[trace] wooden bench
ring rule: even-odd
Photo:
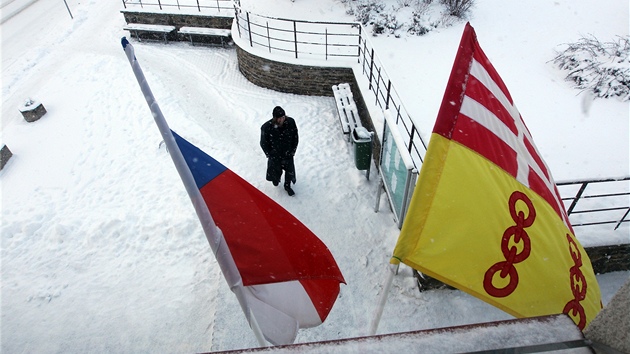
[[[351,134],[354,129],[362,126],[356,104],[354,101],[352,92],[348,83],[340,83],[342,84],[332,86],[333,92],[337,107],[338,114],[343,133],[348,135],[348,140],[351,141]]]
[[[167,42],[168,40],[168,35],[172,33],[176,30],[176,26],[164,25],[142,24],[130,23],[123,27],[124,30],[129,30],[131,35],[135,34],[135,36],[138,40],[142,40],[139,35],[141,33],[155,33],[163,35],[164,41]]]
[[[225,45],[225,41],[230,39],[231,35],[231,30],[227,29],[207,28],[201,27],[181,27],[178,31],[179,34],[188,35],[189,38],[192,45],[194,45],[193,36],[200,36],[220,39],[220,44]]]

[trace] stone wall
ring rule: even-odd
[[[337,84],[345,82],[354,83],[354,76],[351,68],[342,68],[298,65],[269,60],[253,55],[237,46],[237,54],[239,70],[249,81],[259,86],[282,92],[304,95],[329,96],[333,95],[331,86]]]
[[[176,31],[168,34],[142,31],[138,32],[134,31],[129,32],[131,37],[140,36],[140,38],[161,41],[165,40],[170,41],[187,41],[194,40],[194,43],[201,43],[217,45],[224,45],[232,40],[217,36],[194,35],[182,34],[177,32],[182,27],[194,27],[224,29],[230,29],[234,17],[217,17],[204,15],[157,13],[129,10],[121,10],[127,24],[132,23],[139,24],[166,25],[176,27]],[[230,12],[226,11],[226,15]]]
[[[623,271],[630,270],[630,244],[622,244],[618,245],[614,245],[594,247],[585,248],[585,250],[588,255],[596,274],[600,274],[618,271]]]
[[[154,13],[129,10],[121,10],[121,12],[124,16],[126,23],[152,24],[159,25],[169,25],[174,26],[178,29],[186,26],[225,29],[231,29],[233,17],[213,17],[205,15],[180,14]]]
[[[312,66],[298,65],[275,61],[256,56],[237,46],[238,67],[241,73],[251,82],[259,86],[282,92],[302,95],[333,96],[332,86],[341,83],[349,83],[351,88],[363,127],[374,133],[373,157],[378,164],[380,151],[380,142],[374,128],[372,120],[351,68]]]

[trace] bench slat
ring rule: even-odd
[[[341,84],[332,86],[333,91],[333,95],[337,104],[337,112],[339,116],[339,121],[341,124],[341,129],[344,134],[348,134],[348,140],[350,140],[350,134],[354,129],[362,126],[358,111],[357,106],[352,95],[352,92],[348,83]]]
[[[162,25],[140,24],[130,23],[123,27],[124,30],[143,31],[152,32],[169,33],[175,30],[176,26]]]
[[[339,117],[342,128],[343,134],[350,134],[354,128],[363,126],[362,125],[359,118],[358,112],[349,84],[345,83],[332,86],[333,92],[336,102]]]
[[[228,37],[231,35],[231,31],[227,29],[208,28],[198,27],[182,27],[177,31],[182,34],[189,34],[202,35],[215,36]]]

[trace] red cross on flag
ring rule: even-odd
[[[459,48],[411,203],[393,254],[392,263],[404,263],[426,274],[471,294],[517,317],[528,317],[567,313],[582,330],[601,310],[601,295],[590,261],[576,238],[550,172],[540,155],[504,83],[480,47],[473,28],[467,23]]]

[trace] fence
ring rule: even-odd
[[[258,47],[263,48],[271,53],[282,55],[288,55],[303,59],[308,58],[329,60],[333,59],[356,58],[358,54],[357,48],[359,39],[361,35],[361,27],[353,23],[325,22],[314,22],[299,20],[283,19],[254,14],[248,12],[238,11],[235,17],[240,37],[246,39],[251,47]]]
[[[567,210],[571,223],[573,227],[592,226],[597,225],[614,224],[614,230],[616,230],[624,223],[630,222],[629,216],[630,212],[630,177],[617,178],[563,182],[556,183],[563,201],[568,205]]]
[[[403,105],[400,97],[394,87],[382,64],[376,55],[374,49],[365,37],[360,37],[359,54],[359,63],[361,64],[362,74],[368,78],[369,85],[369,89],[374,95],[376,106],[384,110],[389,110],[393,116],[396,125],[401,132],[405,148],[410,155],[415,166],[419,170],[422,164],[427,147],[418,130],[412,120],[410,115]]]
[[[205,10],[228,11],[233,11],[234,8],[232,0],[151,0],[147,1],[139,0],[122,0],[125,10],[129,4],[129,6],[152,9],[167,10],[197,10],[199,13]]]
[[[384,110],[390,110],[394,116],[396,125],[403,135],[404,147],[411,156],[416,169],[420,169],[426,150],[426,145],[393,85],[374,49],[368,41],[360,23],[315,22],[276,18],[254,14],[238,9],[235,18],[237,22],[238,35],[249,43],[250,47],[263,48],[270,53],[281,55],[290,55],[297,59],[345,60],[357,63],[361,66],[361,74],[367,78],[369,89],[374,95],[375,105]]]
[[[153,2],[140,0],[123,0],[126,9],[127,5],[167,8],[171,7],[184,8],[228,10],[234,11],[239,37],[246,39],[251,47],[263,48],[271,53],[301,58],[344,60],[360,64],[361,72],[368,80],[368,87],[375,100],[375,105],[387,111],[400,133],[402,144],[397,143],[397,148],[402,150],[402,145],[411,158],[414,166],[419,172],[426,152],[426,145],[401,100],[374,49],[366,38],[365,32],[359,23],[315,22],[275,18],[253,14],[240,10],[239,1],[223,0],[153,0]],[[557,184],[571,222],[574,227],[614,224],[615,231],[623,224],[630,221],[630,176],[622,178],[561,182]],[[404,210],[399,215],[404,218]]]

